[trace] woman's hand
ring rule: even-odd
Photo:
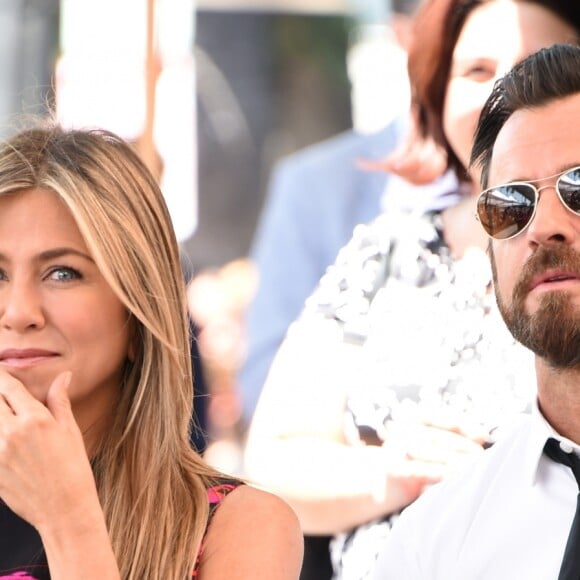
[[[432,139],[421,136],[416,121],[412,116],[409,131],[402,143],[384,160],[374,161],[359,161],[358,165],[363,169],[374,171],[384,171],[395,174],[415,185],[425,185],[434,181],[443,175],[447,169],[447,155],[443,147],[438,144]]]
[[[394,423],[389,431],[390,436],[383,446],[387,455],[386,461],[387,471],[385,497],[390,512],[404,507],[416,499],[428,487],[460,468],[475,455],[483,451],[483,433],[474,427],[464,429],[452,424],[430,424],[404,421],[399,424]]]
[[[95,484],[82,436],[73,415],[67,390],[71,377],[70,372],[61,373],[54,380],[49,389],[45,406],[31,395],[20,381],[0,369],[0,497],[16,513],[40,531],[73,523],[77,520],[82,523],[88,504],[98,502]]]
[[[45,405],[33,398],[21,382],[0,369],[0,498],[17,514],[36,528],[40,534],[53,580],[67,580],[73,578],[119,580],[119,574],[99,500],[94,479],[81,432],[74,418],[67,390],[71,377],[71,372],[60,373],[54,380],[49,388]]]

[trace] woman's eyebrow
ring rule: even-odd
[[[37,257],[39,261],[44,261],[53,259],[65,256],[72,255],[80,257],[91,262],[94,262],[93,258],[86,253],[71,247],[56,247],[58,248],[53,248],[40,253]]]
[[[38,255],[39,258],[43,260],[49,260],[53,258],[58,258],[71,254],[78,256],[87,260],[94,261],[86,252],[82,252],[79,250],[65,246],[58,248],[51,248],[50,250],[46,250]]]
[[[94,261],[92,257],[86,253],[70,247],[57,247],[42,252],[35,257],[35,260],[40,261],[45,261],[70,255],[77,256],[94,263]],[[8,262],[10,260],[8,256],[0,252],[0,261]]]

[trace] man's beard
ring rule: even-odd
[[[569,293],[560,290],[544,294],[541,298],[536,312],[530,315],[525,311],[525,300],[530,289],[530,284],[533,278],[549,269],[556,269],[575,274],[580,278],[580,255],[569,247],[563,245],[559,247],[540,247],[527,261],[512,294],[511,304],[507,305],[499,291],[495,261],[492,254],[492,265],[494,282],[498,307],[507,326],[513,337],[553,367],[559,369],[580,368],[580,313],[572,303]]]

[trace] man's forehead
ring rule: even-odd
[[[552,101],[542,107],[518,110],[508,119],[498,134],[493,151],[490,166],[488,185],[491,186],[510,181],[539,179],[556,173],[568,167],[580,165],[580,92],[572,96]]]

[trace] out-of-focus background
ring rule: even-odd
[[[160,181],[183,251],[184,268],[190,280],[189,293],[192,316],[198,328],[198,342],[208,395],[208,459],[232,473],[240,467],[241,404],[235,376],[245,356],[244,313],[258,283],[248,254],[273,165],[283,156],[351,128],[367,133],[384,126],[408,101],[406,86],[389,84],[389,66],[400,67],[400,53],[388,26],[390,10],[389,0],[53,0],[0,0],[0,137],[5,137],[20,126],[22,116],[54,114],[66,126],[97,126],[110,129],[133,141]]]

